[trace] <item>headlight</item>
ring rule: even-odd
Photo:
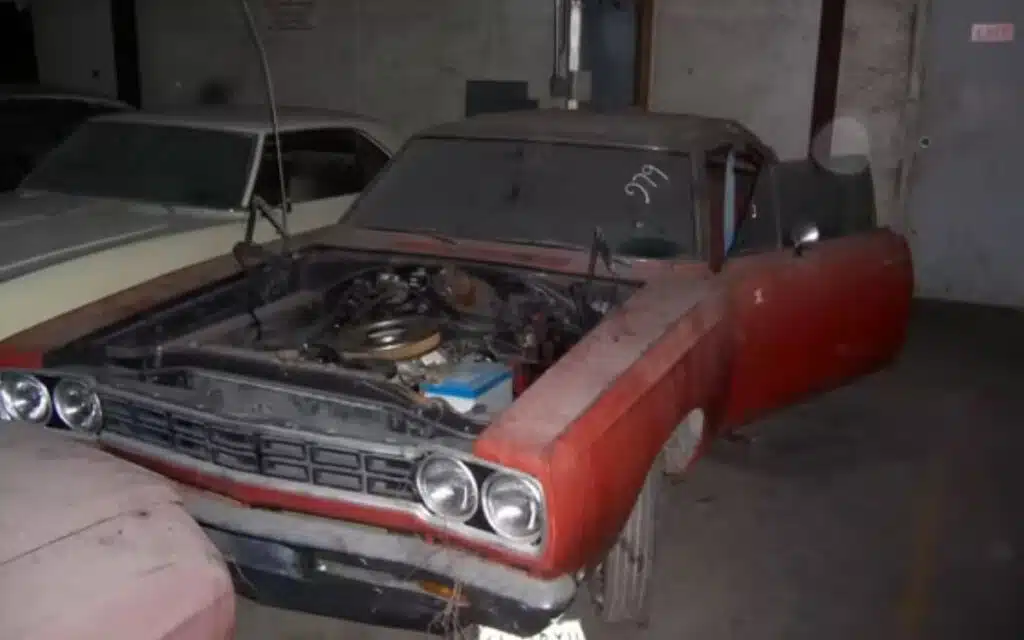
[[[508,473],[496,473],[483,483],[483,512],[491,526],[503,537],[519,542],[526,542],[536,539],[544,528],[544,499],[541,495],[541,488],[534,481]]]
[[[52,406],[50,394],[46,386],[34,376],[15,372],[7,372],[0,375],[0,401],[6,414],[13,420],[17,420],[39,424],[45,424],[51,417]]]
[[[479,492],[475,478],[465,464],[455,459],[441,456],[432,456],[422,463],[416,472],[416,486],[422,500],[429,510],[440,516],[460,521],[465,521],[472,517],[477,510],[479,502]]]
[[[99,398],[91,386],[81,381],[72,379],[64,379],[59,382],[53,391],[53,405],[60,419],[70,428],[75,431],[88,432],[96,432],[102,424],[102,413]]]
[[[510,474],[498,472],[491,476],[485,481],[482,491],[484,513],[492,528],[500,535],[511,540],[524,542],[533,540],[542,532],[544,524],[544,504],[539,486],[531,480]]]

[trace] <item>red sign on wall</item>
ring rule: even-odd
[[[1015,36],[1015,25],[1012,23],[981,23],[972,25],[971,34],[971,42],[992,43],[1010,42],[1014,40]]]

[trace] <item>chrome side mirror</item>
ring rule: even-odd
[[[814,223],[798,223],[792,230],[790,237],[794,250],[797,255],[801,255],[808,247],[819,241],[820,237],[820,233],[818,228]]]

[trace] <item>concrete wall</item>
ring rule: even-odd
[[[32,0],[31,6],[40,82],[60,85],[67,88],[100,95],[116,96],[117,90],[109,0]]]
[[[282,103],[316,105],[364,112],[389,121],[406,132],[463,115],[466,79],[528,81],[533,99],[548,100],[552,34],[552,0],[316,0],[313,29],[294,31],[263,30],[279,99]],[[651,102],[654,109],[730,116],[740,120],[771,142],[784,157],[801,157],[807,150],[820,0],[655,0],[655,33]],[[143,106],[197,102],[204,85],[219,82],[236,102],[262,101],[263,93],[259,63],[236,0],[137,0]],[[906,92],[911,10],[916,0],[849,0],[838,110],[845,116],[834,136],[837,150],[857,152],[870,147],[883,221],[895,220],[893,201],[902,153],[901,112]],[[109,93],[115,92],[108,0],[34,0],[42,78]],[[261,26],[265,28],[267,0],[250,0]]]
[[[800,157],[807,153],[821,0],[714,0],[656,0],[655,44],[653,69],[652,108],[669,111],[686,111],[737,118],[769,141],[784,158]],[[911,16],[917,0],[848,0],[836,124],[822,136],[831,136],[835,153],[869,153],[875,177],[880,219],[899,225],[895,200],[903,151],[902,116],[907,90],[911,34]],[[824,138],[816,146],[827,145]]]
[[[908,95],[914,20],[917,0],[848,0],[837,111],[840,119],[835,130],[833,143],[837,152],[870,152],[878,200],[880,218],[905,231],[905,219],[900,210],[898,188],[906,150],[904,110]]]
[[[714,0],[662,0],[655,3],[655,35],[651,105],[653,109],[725,116],[738,119],[770,142],[783,157],[800,157],[807,150],[821,0]]]
[[[466,79],[528,81],[534,97],[545,97],[550,67],[552,32],[552,3],[548,0],[438,0],[431,2],[407,0],[319,0],[314,11],[315,29],[278,32],[264,29],[265,42],[280,102],[359,111],[384,119],[409,132],[426,125],[463,115]],[[257,54],[250,39],[237,2],[233,0],[138,0],[138,13],[143,100],[145,106],[194,102],[205,82],[224,82],[238,101],[263,100],[262,82]],[[266,26],[265,2],[250,2],[261,26]]]

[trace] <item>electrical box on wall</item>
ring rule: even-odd
[[[537,109],[538,105],[537,101],[530,98],[528,94],[528,82],[483,80],[468,80],[466,84],[465,101],[465,113],[467,117],[483,113],[487,113]]]

